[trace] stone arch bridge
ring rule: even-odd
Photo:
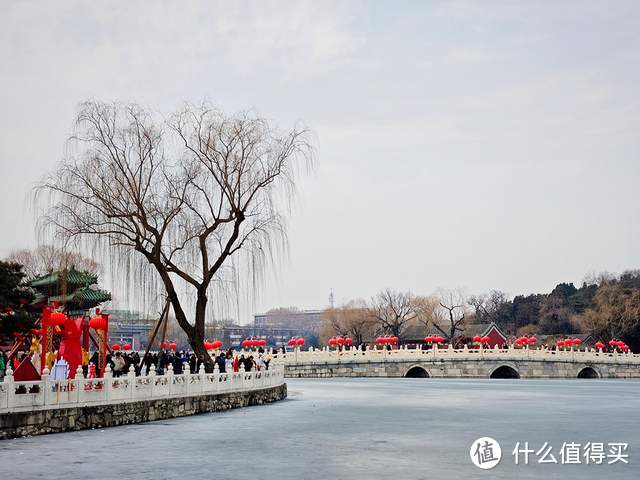
[[[411,377],[434,378],[623,378],[640,378],[640,355],[628,353],[611,353],[593,350],[567,351],[558,351],[545,348],[531,349],[516,349],[512,347],[507,349],[437,349],[414,349],[402,348],[390,351],[373,349],[362,351],[355,348],[341,352],[322,350],[296,351],[278,355],[285,362],[285,375],[289,377],[314,378],[321,377]]]

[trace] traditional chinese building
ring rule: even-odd
[[[105,302],[111,300],[111,294],[97,287],[98,275],[89,272],[76,270],[73,266],[71,268],[49,273],[34,279],[30,282],[30,286],[36,291],[36,296],[33,302],[34,306],[42,306],[57,302],[62,305],[67,313],[74,314],[80,314]]]
[[[470,324],[465,326],[463,331],[458,340],[460,344],[471,343],[474,336],[489,337],[488,347],[493,347],[497,345],[501,347],[507,344],[507,337],[496,324],[493,322],[489,324]]]

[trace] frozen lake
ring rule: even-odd
[[[102,478],[153,479],[348,479],[494,478],[505,479],[635,479],[640,478],[640,382],[601,380],[472,380],[395,378],[391,379],[351,379],[289,380],[289,398],[276,404],[138,425],[0,441],[0,478],[25,479],[85,479]],[[518,441],[538,450],[547,441],[559,463],[562,443],[628,442],[629,464],[597,465],[537,464],[537,457],[531,453],[530,465],[515,465],[511,452]],[[484,436],[494,437],[502,446],[502,460],[493,470],[480,470],[472,464],[468,452],[475,439]]]

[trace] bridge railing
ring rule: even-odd
[[[77,372],[75,379],[61,380],[52,380],[46,368],[40,381],[16,382],[13,378],[13,372],[9,369],[0,385],[0,413],[16,411],[26,411],[53,408],[65,408],[79,406],[107,404],[128,401],[150,400],[211,394],[248,391],[277,386],[284,383],[284,364],[271,361],[268,370],[245,372],[242,366],[239,372],[219,373],[217,364],[213,373],[205,373],[203,365],[199,372],[191,374],[187,363],[183,374],[174,375],[171,365],[165,375],[156,375],[153,364],[147,376],[136,376],[132,366],[126,375],[114,378],[108,367],[103,378],[84,378],[80,367]]]
[[[482,360],[496,359],[505,360],[535,360],[589,362],[626,363],[640,364],[640,354],[613,352],[591,349],[556,350],[545,347],[531,348],[515,348],[511,346],[507,348],[469,348],[455,349],[450,346],[446,348],[439,348],[435,346],[431,348],[409,348],[404,346],[391,350],[374,348],[363,350],[353,347],[341,350],[315,349],[311,348],[306,351],[296,350],[292,352],[280,353],[275,356],[285,363],[299,365],[321,363],[363,363],[367,362],[423,360],[433,359]]]

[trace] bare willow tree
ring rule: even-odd
[[[371,315],[376,319],[380,332],[394,335],[399,338],[402,338],[407,327],[411,321],[415,319],[417,315],[415,299],[414,295],[409,292],[406,293],[394,291],[390,289],[385,289],[372,299],[370,309]]]
[[[165,120],[158,120],[150,113],[137,105],[111,104],[89,101],[81,105],[76,121],[69,154],[55,171],[36,188],[36,200],[45,202],[43,226],[52,228],[65,242],[77,240],[91,248],[126,257],[128,261],[140,260],[154,271],[193,350],[204,362],[207,370],[212,370],[213,362],[203,346],[208,301],[214,284],[222,280],[231,259],[244,254],[251,267],[268,262],[278,248],[285,245],[285,211],[301,167],[309,165],[311,152],[306,129],[298,128],[282,133],[273,128],[267,120],[248,114],[229,116],[205,105],[198,107],[188,105]],[[193,308],[189,308],[189,298],[195,298]]]

